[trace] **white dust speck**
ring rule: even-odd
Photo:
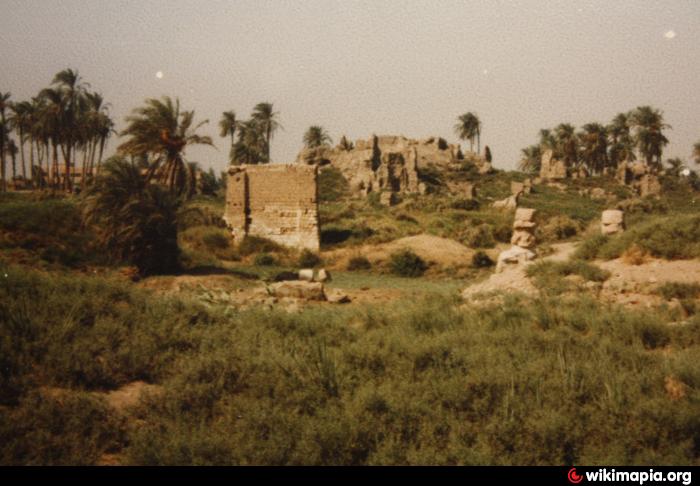
[[[158,79],[162,79],[163,77],[163,73],[162,71],[158,71],[155,73],[155,77]]]
[[[670,40],[676,37],[676,32],[673,30],[668,30],[664,35],[665,38]]]

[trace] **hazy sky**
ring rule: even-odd
[[[55,72],[71,66],[112,104],[111,112],[120,129],[127,114],[147,97],[178,96],[184,108],[196,110],[197,119],[211,119],[203,131],[213,136],[218,149],[204,148],[189,150],[186,158],[220,169],[227,163],[228,143],[217,136],[221,111],[232,109],[244,119],[258,101],[272,101],[284,127],[273,139],[272,156],[275,162],[292,161],[301,147],[302,134],[309,125],[322,124],[336,141],[345,133],[351,140],[376,134],[403,134],[414,139],[436,134],[455,142],[453,127],[458,114],[474,110],[483,122],[482,144],[490,144],[497,168],[514,168],[521,148],[535,142],[539,129],[567,121],[578,126],[590,121],[607,122],[616,114],[646,103],[661,109],[672,127],[665,156],[689,157],[693,143],[700,139],[700,1],[554,1],[349,1],[236,1],[0,0],[0,91],[11,91],[14,100],[27,99],[49,84]],[[108,153],[118,144],[111,141]]]

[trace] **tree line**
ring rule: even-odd
[[[114,123],[108,113],[109,106],[100,94],[89,90],[89,85],[83,82],[77,71],[66,69],[56,74],[50,86],[42,90],[34,97],[27,101],[11,102],[11,93],[0,93],[0,158],[2,189],[7,190],[8,172],[6,162],[7,155],[11,158],[11,180],[26,183],[31,179],[40,187],[47,185],[72,190],[71,174],[78,158],[82,160],[82,179],[100,165],[107,141],[114,132]],[[59,156],[63,157],[63,168],[59,168]],[[18,152],[20,157],[19,168],[16,160]]]
[[[551,150],[554,158],[563,161],[567,168],[575,170],[585,168],[591,175],[599,175],[616,169],[621,162],[639,160],[658,171],[662,166],[662,158],[664,147],[669,143],[663,131],[671,128],[664,120],[662,111],[649,106],[641,106],[628,112],[617,114],[607,126],[597,122],[587,123],[578,130],[570,123],[562,123],[551,129],[542,129],[539,133],[539,142],[522,149],[519,169],[528,172],[539,173],[542,156],[546,151]],[[700,141],[694,145],[693,156],[696,162],[700,164]],[[683,166],[683,161],[679,159],[672,159],[667,162],[672,166]]]

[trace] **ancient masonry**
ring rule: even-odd
[[[431,166],[445,169],[456,167],[468,158],[474,162],[481,174],[491,171],[491,164],[478,155],[469,153],[467,158],[462,153],[458,145],[448,144],[443,138],[433,137],[422,140],[409,139],[402,136],[373,136],[367,140],[358,140],[351,146],[340,146],[335,147],[325,146],[303,149],[299,154],[296,161],[301,165],[330,165],[340,170],[348,181],[353,194],[365,196],[372,192],[413,193],[424,193],[427,187],[419,180],[418,172]]]
[[[231,167],[228,172],[226,202],[224,218],[237,244],[247,235],[264,237],[282,245],[318,251],[320,246],[318,211],[317,182],[317,167],[298,164],[268,164],[251,166],[244,165]]]
[[[512,247],[499,255],[497,263],[496,272],[501,272],[508,266],[522,264],[535,258],[535,254],[532,250],[535,245],[535,239],[534,232],[536,224],[534,220],[535,209],[527,208],[518,208],[515,213],[514,224],[513,226],[514,230],[511,240]]]
[[[624,231],[624,213],[620,210],[606,210],[602,212],[601,223],[601,232],[605,235],[609,235],[619,233]]]

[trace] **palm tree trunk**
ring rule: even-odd
[[[87,163],[88,159],[89,143],[87,143],[83,149],[83,157],[81,171],[81,190],[85,188],[86,175]]]
[[[23,130],[20,125],[19,133],[20,143],[20,153],[22,169],[22,175],[25,185],[27,180],[26,173],[25,154],[24,150],[24,146],[25,142],[24,139]]]
[[[29,141],[30,157],[30,175],[32,175],[32,179],[33,179],[34,161],[34,147],[33,149],[34,143],[33,138],[30,133]]]
[[[6,174],[5,155],[4,144],[0,141],[0,176],[2,179],[2,190],[4,193],[7,189],[6,184]],[[0,134],[0,136],[4,136],[4,134]]]
[[[103,151],[106,143],[106,138],[102,137],[100,140],[99,154],[98,159],[98,165],[97,163],[98,172],[100,167],[103,155]]]
[[[51,180],[53,188],[57,190],[60,180],[59,170],[58,153],[58,146],[55,141],[52,143],[53,147],[53,154],[52,175]]]
[[[12,165],[12,181],[13,185],[15,183],[16,171],[16,153],[14,152],[11,153]]]

